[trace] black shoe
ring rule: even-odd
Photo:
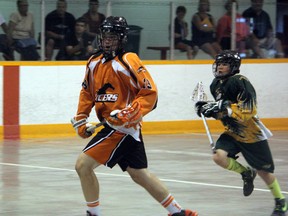
[[[249,167],[248,166],[248,170],[241,173],[243,182],[243,192],[244,196],[250,196],[254,189],[254,185],[253,182],[256,176],[256,170]]]
[[[287,205],[288,205],[285,199],[286,198],[282,199],[276,198],[275,201],[275,207],[271,215],[272,216],[286,216],[286,215],[285,211],[286,213],[288,209]]]
[[[194,211],[188,210],[189,209],[185,210],[182,210],[182,211],[178,213],[174,213],[173,215],[169,214],[168,216],[198,216],[198,213]]]
[[[86,216],[96,216],[98,215],[94,215],[92,214],[88,211],[86,211]]]

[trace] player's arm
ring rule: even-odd
[[[128,53],[123,56],[124,63],[122,62],[128,69],[130,73],[130,83],[133,89],[134,88],[136,95],[134,99],[128,106],[121,110],[115,110],[110,113],[110,118],[106,119],[108,124],[114,128],[121,127],[129,128],[133,127],[133,128],[137,129],[142,120],[142,117],[148,113],[156,107],[157,101],[157,89],[155,84],[151,76],[144,65],[142,63],[138,56],[134,53]]]
[[[91,126],[88,122],[87,120],[90,114],[91,110],[94,105],[94,101],[92,93],[90,89],[93,88],[90,86],[94,84],[90,82],[90,78],[91,80],[90,73],[91,73],[89,67],[87,66],[84,79],[82,83],[82,87],[80,92],[78,106],[77,113],[71,120],[71,122],[78,135],[83,138],[87,138],[92,135],[93,131],[87,131],[87,129]]]
[[[195,109],[199,117],[202,113],[205,117],[212,117],[217,119],[221,119],[228,116],[236,119],[242,121],[246,121],[255,116],[257,112],[256,103],[256,94],[254,89],[250,82],[243,76],[239,76],[235,82],[233,82],[233,89],[230,91],[235,91],[237,95],[235,95],[236,100],[232,102],[228,100],[208,101],[201,101],[195,104]],[[213,83],[210,87],[212,95],[215,99],[216,95],[213,95],[214,89]]]
[[[138,92],[134,100],[139,102],[141,106],[141,111],[143,116],[150,112],[151,111],[156,107],[158,97],[158,93],[156,85],[153,80],[149,72],[137,55],[134,53],[127,53],[123,59],[124,59],[129,67],[131,74],[132,79],[131,80],[134,84],[135,88],[137,88],[137,92]]]

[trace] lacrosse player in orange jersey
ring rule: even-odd
[[[253,182],[257,173],[267,185],[271,192],[275,200],[275,208],[270,216],[286,216],[287,204],[276,177],[274,175],[274,163],[267,139],[273,134],[266,128],[257,116],[257,110],[256,93],[254,87],[246,77],[239,74],[241,62],[241,58],[237,52],[228,50],[224,50],[216,56],[213,66],[213,72],[215,77],[210,86],[211,93],[216,101],[200,101],[195,104],[196,112],[201,117],[201,113],[206,117],[212,117],[221,121],[225,127],[225,131],[221,134],[216,143],[213,159],[216,164],[228,170],[241,174],[243,181],[243,192],[244,196],[248,196],[253,192],[254,186]],[[241,153],[252,168],[244,166],[237,161],[237,154]]]
[[[124,46],[127,41],[128,27],[127,23],[124,17],[117,17],[109,16],[102,24],[100,28],[99,45],[99,52],[91,57],[88,61],[85,76],[80,94],[77,114],[71,121],[78,135],[84,138],[89,138],[93,132],[87,121],[87,119],[94,105],[98,119],[104,123],[104,128],[92,138],[79,156],[76,165],[76,170],[80,178],[82,189],[88,208],[87,215],[95,215],[100,216],[99,199],[99,184],[96,176],[93,170],[102,164],[112,169],[117,163],[123,171],[127,171],[133,180],[142,187],[165,208],[168,210],[170,216],[198,216],[197,212],[182,209],[181,207],[160,180],[148,171],[147,166],[147,159],[141,132],[141,125],[142,117],[150,112],[156,107],[157,99],[157,89],[149,73],[137,55],[134,53],[124,51]],[[143,211],[148,207],[143,207]]]

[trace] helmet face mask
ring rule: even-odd
[[[106,32],[101,35],[101,43],[102,49],[105,54],[112,54],[116,52],[119,48],[120,41],[119,36],[115,33],[110,32]]]
[[[105,57],[112,57],[112,58],[119,54],[122,51],[124,51],[124,47],[127,41],[127,37],[128,31],[129,29],[125,18],[123,17],[117,17],[111,16],[107,18],[106,18],[100,27],[100,34],[99,38],[98,43],[99,48],[104,52]]]
[[[215,63],[215,66],[213,66],[217,68],[215,68],[216,72],[215,70],[216,77],[225,77],[231,73],[230,63],[223,61],[224,62],[219,62]]]
[[[233,75],[240,72],[239,67],[240,69],[241,62],[241,58],[239,54],[237,52],[229,50],[224,50],[216,56],[215,61],[212,68],[214,76],[217,78],[223,79]]]

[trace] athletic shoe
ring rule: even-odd
[[[271,215],[272,216],[286,216],[286,215],[285,211],[286,213],[288,209],[287,205],[288,205],[285,199],[286,198],[282,199],[276,198],[275,201],[275,207]]]
[[[248,196],[252,193],[254,189],[254,185],[253,182],[255,178],[257,173],[256,174],[256,170],[249,167],[248,166],[248,170],[241,173],[243,182],[243,192],[244,196]]]
[[[98,215],[94,215],[92,214],[88,211],[86,211],[86,216],[96,216]]]
[[[169,216],[198,216],[198,213],[196,211],[186,210],[182,210],[181,212],[172,214],[173,215],[169,214],[167,215]]]

